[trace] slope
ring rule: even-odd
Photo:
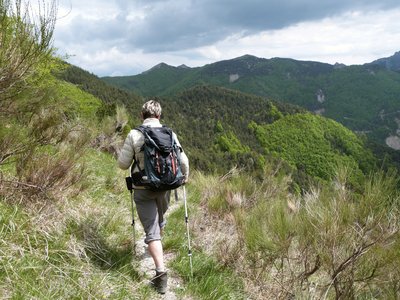
[[[115,109],[117,105],[123,105],[131,111],[139,111],[142,101],[141,97],[134,93],[123,90],[107,84],[95,75],[76,66],[63,62],[63,66],[61,69],[53,70],[54,76],[61,80],[71,83],[83,91],[88,93],[101,100],[103,103],[102,111],[99,111],[99,115],[111,115],[115,113]],[[135,120],[140,117],[138,115],[134,115]]]

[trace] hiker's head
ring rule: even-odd
[[[149,100],[143,105],[141,114],[143,119],[152,118],[160,118],[162,109],[161,108],[161,104],[154,100]]]

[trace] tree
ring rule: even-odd
[[[19,0],[14,1],[6,0],[0,0],[0,119],[1,123],[0,134],[1,139],[0,146],[1,151],[0,160],[0,165],[8,159],[29,149],[35,141],[43,140],[43,136],[39,137],[31,133],[27,124],[34,119],[34,114],[40,110],[39,102],[43,102],[45,96],[38,86],[40,75],[52,61],[53,49],[51,45],[56,17],[56,4],[55,0],[47,3],[43,1],[38,2],[36,13],[30,3]],[[22,122],[24,126],[20,126]]]
[[[21,0],[12,1],[8,0],[0,0],[0,96],[1,112],[4,113],[11,109],[12,102],[10,99],[28,85],[32,84],[28,79],[34,74],[38,72],[41,65],[46,64],[51,60],[53,51],[52,44],[52,40],[56,18],[57,8],[55,0],[48,2],[42,1],[38,1],[37,13],[29,3]]]
[[[18,190],[28,197],[37,194],[47,193],[53,190],[62,190],[76,183],[84,170],[76,162],[88,139],[88,134],[84,135],[85,130],[79,130],[84,127],[65,114],[59,93],[57,89],[57,83],[50,71],[56,66],[52,41],[56,18],[57,10],[56,0],[37,0],[35,7],[31,2],[19,0],[0,0],[0,159],[0,167],[9,164],[9,170],[14,167],[16,171],[3,174],[4,168],[0,169],[0,196],[10,195],[14,196]]]

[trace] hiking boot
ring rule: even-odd
[[[157,272],[156,270],[156,275],[152,278],[151,283],[152,285],[156,290],[159,294],[165,294],[167,289],[167,284],[168,276],[166,271],[164,272]]]

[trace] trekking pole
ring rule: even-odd
[[[131,196],[131,207],[132,217],[132,221],[131,225],[133,230],[133,250],[135,256],[136,254],[136,240],[135,225],[134,212],[134,208],[133,189],[133,185],[132,178],[130,177],[126,177],[125,180],[126,180],[126,184]]]
[[[187,231],[188,245],[188,254],[190,263],[191,279],[193,279],[193,271],[192,258],[192,254],[191,247],[189,230],[188,215],[187,203],[186,192],[185,186],[183,186],[183,196],[184,200],[185,216],[186,227]]]

